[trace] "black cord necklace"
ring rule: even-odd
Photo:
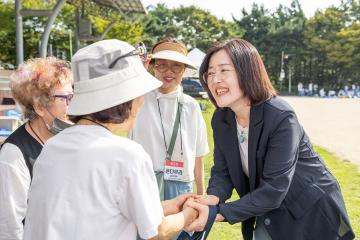
[[[30,128],[34,135],[35,135],[42,145],[44,145],[44,142],[40,137],[34,130],[31,125],[30,121],[29,120],[28,124]]]
[[[86,117],[82,117],[80,118],[88,121],[89,121],[98,125],[108,130],[109,132],[110,130],[110,129],[106,127],[106,126],[92,119]]]

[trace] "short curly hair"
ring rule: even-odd
[[[23,109],[25,117],[31,120],[38,116],[34,110],[34,106],[42,106],[46,107],[53,99],[51,96],[57,87],[73,83],[73,79],[70,65],[67,61],[61,60],[54,57],[49,57],[45,58],[36,58],[27,60],[25,63],[21,64],[15,72],[11,76],[10,86],[13,97],[18,104],[20,104]]]

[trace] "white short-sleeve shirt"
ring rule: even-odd
[[[22,222],[26,213],[28,194],[28,190],[30,185],[31,177],[23,155],[20,149],[15,145],[11,143],[5,143],[2,147],[0,153],[0,185],[1,183],[0,192],[0,240],[18,240],[22,239],[23,231],[23,226]]]
[[[157,89],[145,95],[145,102],[138,115],[132,131],[129,135],[134,140],[143,146],[146,152],[148,152],[153,162],[154,171],[164,171],[164,165],[166,154],[166,150],[164,142],[164,136],[165,134],[165,140],[168,147],[170,142],[175,118],[176,117],[178,100],[183,89],[179,86],[176,91],[166,94],[162,94]],[[202,115],[200,107],[197,101],[188,95],[183,94],[183,106],[181,114],[181,132],[183,151],[183,156],[181,156],[181,147],[180,132],[178,132],[172,156],[172,160],[184,162],[184,167],[183,182],[190,182],[194,180],[195,158],[206,155],[209,151],[207,140],[207,134],[206,125]],[[160,120],[160,115],[157,100],[159,101],[161,116]],[[161,125],[161,119],[163,124],[164,134]]]
[[[163,218],[163,212],[157,187],[156,179],[152,170],[152,164],[149,156],[140,145],[126,138],[122,138],[114,135],[101,126],[87,125],[76,125],[65,130],[48,140],[34,166],[34,177],[30,188],[29,201],[24,234],[24,240],[49,239],[53,240],[74,239],[100,240],[129,239],[136,239],[137,231],[142,238],[147,239],[157,235],[157,230]]]

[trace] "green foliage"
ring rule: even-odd
[[[189,47],[192,48],[196,47],[205,51],[208,48],[215,42],[221,40],[231,37],[235,34],[237,34],[236,29],[234,29],[235,26],[229,29],[226,28],[226,21],[220,20],[209,12],[198,8],[194,6],[188,7],[182,7],[173,9],[173,14],[175,18],[176,24],[180,27],[178,36],[181,36],[183,41],[188,44]]]
[[[148,15],[141,18],[141,20],[144,26],[144,30],[143,41],[145,44],[151,48],[159,39],[165,36],[170,37],[177,37],[177,33],[179,29],[175,24],[171,10],[167,8],[164,4],[158,4],[156,7],[150,6]]]
[[[93,25],[94,30],[96,35],[100,35],[113,20],[115,23],[109,32],[106,34],[105,39],[117,39],[128,42],[132,44],[141,41],[143,32],[143,28],[141,24],[136,22],[131,22],[123,18],[119,15],[115,15],[109,20],[105,19],[99,16],[89,16],[90,19]]]
[[[70,54],[69,33],[71,30],[72,36],[72,44],[75,49],[75,19],[76,9],[79,9],[80,16],[88,18],[92,20],[94,37],[99,37],[111,21],[115,22],[112,28],[104,38],[115,38],[134,43],[142,39],[143,25],[139,22],[127,20],[116,11],[103,6],[96,5],[93,1],[85,1],[75,0],[71,5],[66,3],[61,10],[59,15],[56,19],[53,26],[49,41],[53,48],[53,52],[56,53],[59,51],[65,52],[65,57],[70,61]],[[2,24],[0,31],[0,41],[2,45],[0,52],[0,61],[3,62],[15,64],[16,55],[15,48],[15,10],[13,1],[0,1],[0,21]],[[33,57],[38,57],[39,53],[39,43],[48,17],[23,17],[23,24],[24,46],[24,60]],[[38,0],[23,0],[23,9],[51,9],[55,6],[56,0],[43,1]],[[91,43],[89,42],[81,42],[80,46]]]
[[[75,49],[75,17],[77,10],[81,17],[90,19],[92,24],[93,39],[81,42],[80,47],[95,41],[96,37],[100,37],[110,23],[114,23],[110,31],[106,34],[105,38],[116,38],[133,43],[143,40],[149,49],[160,39],[166,37],[173,37],[183,41],[190,50],[196,47],[205,51],[216,41],[231,38],[243,38],[251,42],[259,51],[262,56],[272,82],[278,86],[281,67],[281,53],[284,52],[285,56],[283,67],[285,74],[283,85],[288,85],[291,76],[293,86],[300,82],[304,84],[312,82],[326,88],[336,89],[346,84],[359,83],[360,79],[360,48],[359,44],[360,4],[358,0],[345,0],[338,6],[319,11],[311,18],[306,18],[298,0],[293,0],[290,7],[279,5],[275,11],[271,12],[263,6],[254,3],[249,11],[243,9],[240,17],[228,21],[218,18],[206,10],[201,9],[195,6],[182,6],[170,9],[164,3],[148,7],[148,15],[123,14],[102,4],[95,3],[91,0],[72,0],[70,4],[65,4],[54,24],[49,42],[53,47],[55,53],[57,49],[66,52],[66,57],[70,60],[69,37],[69,31],[72,31],[73,40],[72,44]],[[0,40],[2,44],[0,51],[0,61],[15,64],[15,23],[14,0],[0,0]],[[24,53],[25,59],[38,56],[39,43],[47,17],[26,17],[24,21]],[[57,0],[42,1],[38,0],[23,0],[23,7],[35,9],[51,9]]]
[[[276,83],[278,80],[281,68],[281,52],[284,51],[289,57],[287,60],[285,70],[287,78],[289,67],[295,68],[299,66],[299,62],[304,58],[302,49],[304,48],[302,33],[303,34],[305,18],[304,14],[298,2],[294,0],[290,8],[280,5],[274,13],[270,13],[267,9],[254,3],[250,12],[247,12],[244,8],[242,11],[242,18],[233,20],[244,29],[245,33],[243,38],[251,42],[258,50],[262,56],[271,80]]]
[[[0,41],[2,44],[2,48],[0,52],[0,61],[10,63],[15,65],[16,54],[15,50],[15,30],[16,32],[15,23],[15,9],[14,2],[9,1],[3,2],[0,1],[0,21],[2,24],[0,31]],[[34,57],[38,57],[39,53],[39,44],[45,24],[47,20],[47,17],[23,17],[23,31],[24,53],[24,60]],[[48,43],[51,44],[56,48],[68,50],[69,46],[68,41],[68,29],[74,29],[74,25],[73,21],[74,11],[73,7],[69,5],[65,5],[61,11],[58,17],[55,21],[51,35]],[[23,3],[23,9],[50,9],[54,7],[55,1],[48,1],[46,2],[38,0],[25,0]]]
[[[145,28],[144,31],[145,34],[144,39],[145,43],[149,46],[153,45],[160,39],[166,37],[174,37],[184,42],[191,49],[196,47],[205,51],[207,49],[216,41],[233,37],[241,37],[242,33],[238,27],[233,23],[220,20],[209,12],[201,9],[195,6],[191,6],[187,7],[181,6],[179,8],[169,9],[163,4],[159,4],[154,7],[150,7],[148,15],[143,20]]]
[[[15,36],[14,25],[15,27],[14,9],[13,4],[0,1],[0,20],[1,24],[0,31],[0,40],[1,44],[0,57],[0,62],[13,63],[14,65],[15,61],[12,61],[12,59],[15,55],[15,50],[14,46],[15,40]],[[10,42],[9,39],[13,39]]]

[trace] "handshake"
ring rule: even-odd
[[[188,232],[192,232],[195,231],[199,232],[203,231],[207,223],[209,216],[209,206],[213,205],[214,206],[218,205],[219,201],[219,198],[213,195],[197,195],[193,193],[185,193],[187,194],[180,195],[173,199],[162,202],[163,207],[165,216],[182,213],[184,222],[183,223],[183,229]],[[216,215],[215,221],[223,221],[224,217],[218,212]]]

